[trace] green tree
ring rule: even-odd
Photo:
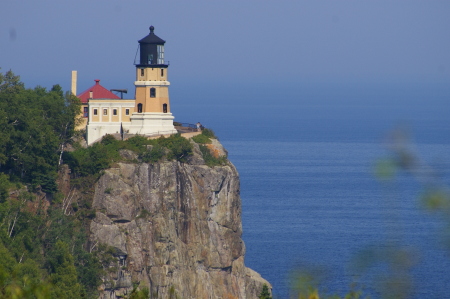
[[[4,74],[0,74],[0,172],[8,174],[12,180],[17,180],[32,184],[35,187],[40,186],[45,192],[54,193],[56,189],[55,180],[58,167],[61,161],[60,157],[65,145],[70,141],[74,132],[76,116],[79,112],[79,99],[68,94],[64,96],[60,86],[56,85],[49,91],[42,87],[37,87],[33,89],[26,89],[19,76],[15,76],[11,70]]]
[[[0,298],[11,299],[28,298],[39,299],[50,298],[50,284],[41,281],[42,274],[37,263],[32,260],[27,260],[22,263],[17,263],[15,259],[6,247],[0,242],[0,256],[2,257],[0,260]]]
[[[70,253],[68,244],[62,241],[57,241],[54,249],[49,252],[48,262],[50,267],[51,272],[50,281],[55,286],[52,290],[52,296],[55,298],[82,298],[82,290],[81,286],[78,282],[78,278],[73,256]]]
[[[87,238],[85,227],[92,214],[89,196],[84,197],[75,204],[77,208],[66,214],[59,200],[55,181],[65,145],[71,142],[76,122],[76,116],[80,111],[79,100],[68,93],[64,94],[60,85],[54,85],[50,90],[40,87],[26,89],[20,78],[10,71],[4,74],[0,72],[0,257],[0,298],[50,298],[50,289],[53,297],[76,298],[86,295],[95,298],[100,280],[101,264],[95,254],[88,253],[84,248]],[[119,156],[113,145],[101,144],[102,148],[95,148],[87,153],[89,158],[81,167],[93,167],[96,174]],[[36,188],[48,193],[55,193],[49,207],[45,196],[34,194],[27,191]],[[13,197],[9,197],[9,192],[15,188]],[[89,165],[89,161],[95,161],[94,166]]]
[[[271,295],[269,291],[269,289],[267,285],[268,284],[264,284],[262,288],[262,290],[259,296],[257,297],[260,299],[272,299]]]
[[[4,74],[0,73],[0,93],[9,94],[14,94],[19,92],[24,89],[24,84],[20,81],[20,77],[15,75],[14,74],[11,69]]]
[[[9,195],[9,191],[8,193],[11,183],[10,185],[9,177],[6,175],[2,173],[0,173],[0,203],[4,202]]]

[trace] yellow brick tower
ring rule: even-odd
[[[160,134],[172,134],[177,132],[173,125],[173,117],[170,111],[169,92],[169,87],[170,83],[167,79],[168,64],[165,63],[164,54],[164,47],[165,41],[154,34],[154,27],[150,26],[150,34],[138,41],[140,50],[139,59],[136,64],[136,80],[134,84],[136,89],[135,98],[136,99],[134,112],[131,117],[131,124],[124,126],[130,134],[139,134],[143,135]]]

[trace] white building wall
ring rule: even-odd
[[[115,101],[113,100],[109,101],[106,99],[104,100],[91,100],[88,105],[89,109],[89,121],[86,127],[87,142],[88,146],[97,141],[107,134],[115,134],[121,132],[121,126],[123,123],[124,116],[122,114],[122,108],[127,108],[131,109],[134,108],[135,102],[133,101]],[[106,116],[103,115],[103,109],[108,109],[108,115]],[[113,115],[113,109],[117,109],[118,115],[116,116]],[[93,113],[94,109],[97,109],[98,115],[95,117]],[[113,117],[117,119],[117,121],[113,121]]]
[[[87,126],[87,144],[90,145],[95,142],[102,138],[104,135],[109,134],[113,134],[120,133],[120,127],[121,123],[120,122],[110,123],[103,123],[97,122],[99,123],[89,124]]]
[[[110,101],[106,100],[93,100],[89,101],[89,120],[86,128],[87,140],[87,144],[90,145],[98,141],[107,134],[116,134],[121,133],[121,125],[124,133],[131,134],[137,134],[145,136],[163,135],[170,134],[176,134],[177,132],[173,124],[174,116],[170,113],[140,113],[134,112],[130,117],[130,121],[122,121],[126,119],[122,113],[123,108],[134,108],[135,101],[120,102],[112,100]],[[115,121],[113,118],[113,109],[117,109],[118,113]],[[103,113],[103,109],[108,109],[108,115],[104,116]],[[96,108],[98,115],[94,117],[93,112]]]

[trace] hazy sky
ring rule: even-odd
[[[289,84],[306,81],[358,80],[363,81],[424,81],[450,83],[450,1],[398,1],[390,0],[358,1],[336,0],[312,1],[286,0],[270,1],[266,0],[180,1],[57,0],[21,1],[3,0],[0,12],[0,66],[3,72],[11,68],[30,87],[37,85],[48,87],[56,83],[69,90],[71,70],[78,70],[79,78],[78,92],[87,89],[97,77],[106,88],[132,88],[135,74],[133,62],[139,40],[148,34],[150,25],[155,26],[155,33],[166,41],[166,59],[170,61],[169,78],[172,84],[195,84],[199,86],[207,84]]]

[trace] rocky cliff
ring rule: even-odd
[[[134,285],[149,288],[152,298],[257,298],[264,283],[269,284],[258,273],[244,266],[245,245],[242,239],[241,208],[239,176],[234,166],[230,163],[224,166],[209,167],[205,165],[197,144],[194,144],[194,154],[186,164],[175,161],[163,161],[151,164],[141,163],[117,163],[114,168],[107,169],[96,184],[93,205],[97,213],[90,225],[90,242],[93,249],[101,244],[107,245],[114,249],[114,259],[104,277],[100,298],[119,298],[130,293]],[[132,160],[132,153],[122,152]],[[220,151],[221,145],[214,140],[215,145]]]

